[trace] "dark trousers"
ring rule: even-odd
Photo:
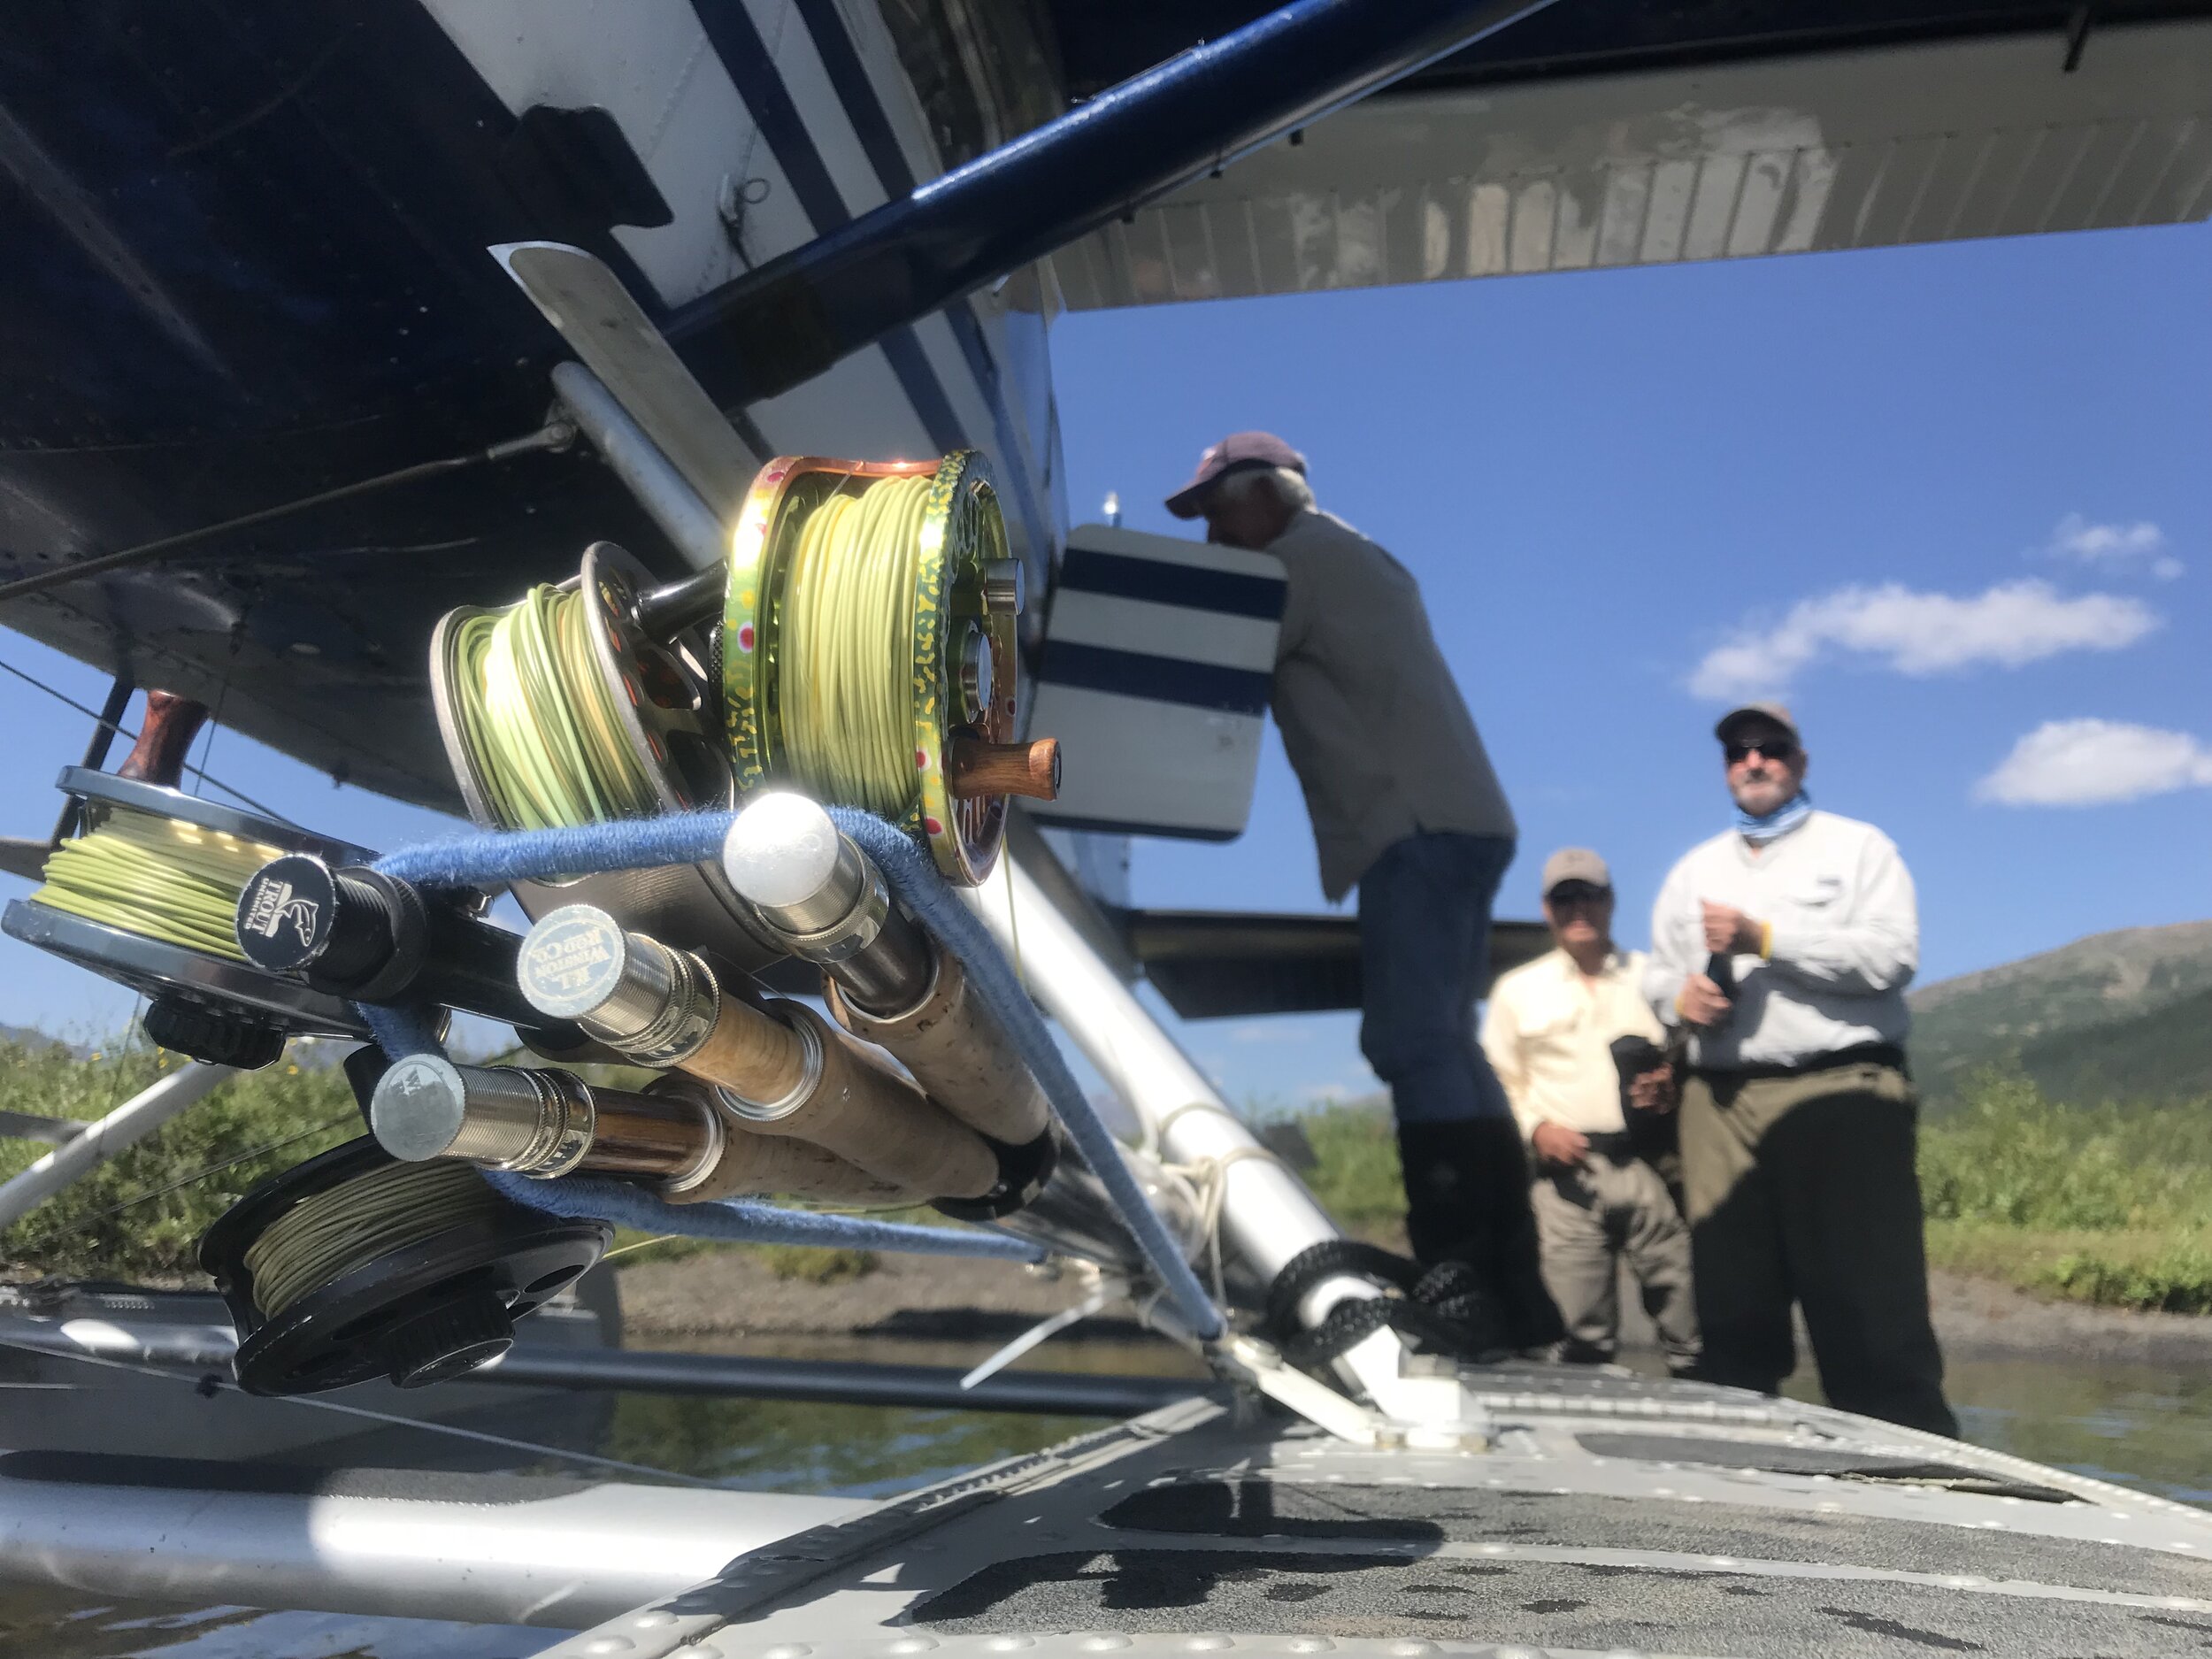
[[[1486,979],[1492,903],[1515,847],[1509,838],[1423,832],[1390,846],[1361,879],[1358,915],[1363,983],[1361,1050],[1391,1091],[1408,1201],[1408,1233],[1415,1256],[1426,1265],[1454,1259],[1473,1266],[1499,1302],[1514,1346],[1526,1348],[1558,1340],[1564,1329],[1541,1280],[1524,1147],[1503,1090],[1475,1040],[1473,1007]]]
[[[1930,1318],[1921,1203],[1914,1163],[1917,1107],[1909,1080],[1893,1065],[1855,1064],[1772,1079],[1693,1076],[1685,1087],[1680,1112],[1681,1156],[1693,1248],[1694,1296],[1704,1342],[1701,1374],[1709,1380],[1774,1393],[1796,1365],[1791,1302],[1801,1306],[1827,1400],[1837,1408],[1950,1436],[1958,1430],[1942,1393],[1942,1362]]]
[[[1492,908],[1499,884],[1515,853],[1509,838],[1423,832],[1389,846],[1360,879],[1358,919],[1363,990],[1360,1049],[1389,1089],[1400,1124],[1458,1123],[1484,1117],[1510,1120],[1510,1104],[1475,1039],[1473,1006],[1486,980]]]

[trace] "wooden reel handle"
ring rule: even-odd
[[[1061,753],[1057,738],[1045,738],[1025,743],[997,744],[962,733],[952,737],[948,754],[948,786],[954,797],[963,799],[988,795],[1017,795],[1047,801],[1056,800],[1061,780]]]
[[[148,691],[141,733],[129,754],[117,769],[117,777],[173,787],[180,787],[188,748],[210,716],[205,705],[175,694],[156,689]]]

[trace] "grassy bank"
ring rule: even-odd
[[[1989,1072],[1972,1081],[1957,1109],[1923,1126],[1921,1164],[1931,1259],[1938,1265],[2002,1280],[2042,1294],[2103,1305],[2212,1313],[2212,1102],[2160,1108],[2076,1108],[2048,1102],[2024,1078]],[[199,1233],[254,1183],[361,1131],[342,1073],[281,1065],[239,1079],[0,1234],[0,1274],[19,1279],[45,1273],[161,1282],[190,1279]],[[1386,1113],[1352,1104],[1320,1110],[1300,1120],[1317,1162],[1307,1178],[1329,1210],[1354,1233],[1402,1248],[1402,1205],[1395,1148]],[[141,1048],[79,1058],[61,1048],[0,1045],[0,1108],[47,1116],[96,1118],[179,1062]],[[778,1272],[831,1286],[874,1265],[862,1252],[772,1250]],[[35,1143],[0,1141],[0,1178],[14,1173],[47,1150]],[[683,1241],[649,1246],[633,1259],[683,1254],[703,1247]]]
[[[2084,1109],[2054,1103],[2019,1075],[1987,1072],[1971,1080],[1960,1108],[1924,1127],[1920,1161],[1931,1259],[1940,1265],[2001,1279],[2045,1294],[2106,1305],[2191,1313],[2212,1312],[2212,1102]]]
[[[2212,1312],[2212,1101],[2158,1107],[2073,1107],[2048,1101],[2024,1078],[1992,1071],[1971,1079],[1955,1109],[1922,1126],[1920,1166],[1932,1263],[2051,1295],[2103,1305],[2191,1313]],[[1402,1212],[1397,1158],[1387,1117],[1372,1107],[1339,1106],[1307,1117],[1302,1123],[1319,1164],[1307,1179],[1347,1228],[1385,1242]]]

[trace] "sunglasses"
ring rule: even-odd
[[[1729,765],[1738,764],[1756,754],[1778,764],[1786,764],[1796,758],[1800,751],[1796,743],[1785,736],[1732,740],[1724,744],[1724,754]]]
[[[1563,883],[1545,895],[1553,906],[1584,905],[1599,903],[1611,896],[1610,890],[1578,883]]]

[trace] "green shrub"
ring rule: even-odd
[[[1934,1220],[1999,1223],[2016,1227],[2077,1231],[2189,1225],[2212,1214],[2212,1118],[2202,1105],[2154,1109],[2113,1106],[2083,1109],[2052,1103],[2024,1075],[1992,1071],[1972,1079],[1959,1111],[1922,1129],[1919,1167],[1926,1212]]]
[[[2212,1313],[2212,1250],[2200,1236],[2168,1240],[2147,1260],[2118,1260],[2095,1248],[2070,1252],[2035,1275],[2035,1283],[2071,1300],[2146,1310],[2190,1314]]]
[[[338,1069],[303,1069],[288,1061],[232,1079],[149,1137],[86,1174],[0,1234],[0,1263],[11,1275],[45,1274],[157,1281],[196,1276],[196,1241],[206,1226],[259,1180],[364,1132],[349,1087]],[[104,1115],[172,1069],[192,1062],[130,1044],[81,1060],[61,1048],[0,1044],[0,1108],[42,1116],[89,1120]],[[13,1175],[51,1149],[42,1143],[0,1141],[0,1176]]]
[[[1371,1102],[1332,1104],[1306,1114],[1299,1121],[1315,1156],[1315,1167],[1303,1177],[1319,1202],[1346,1231],[1365,1237],[1392,1233],[1402,1225],[1405,1206],[1400,1163],[1391,1116],[1386,1105]]]

